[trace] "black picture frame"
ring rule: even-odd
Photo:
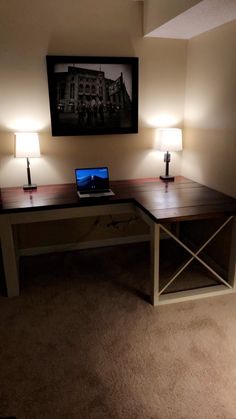
[[[68,136],[114,134],[134,133],[138,133],[138,57],[66,56],[55,56],[49,55],[46,57],[47,69],[52,136]]]

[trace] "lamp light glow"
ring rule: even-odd
[[[174,180],[174,176],[170,175],[169,172],[169,164],[171,160],[171,156],[170,151],[181,151],[182,149],[182,130],[178,128],[162,128],[157,130],[156,148],[161,151],[165,152],[164,158],[164,162],[166,163],[165,171],[165,175],[160,176],[161,179],[167,181],[172,181]]]
[[[26,158],[27,162],[27,174],[28,184],[23,185],[23,189],[25,190],[36,189],[37,185],[31,183],[31,179],[30,166],[29,158],[33,158],[40,157],[40,150],[38,134],[37,133],[27,132],[18,132],[20,133],[15,133],[15,157],[20,158]]]
[[[19,133],[15,133],[15,140],[16,138],[15,147],[15,157],[22,158],[36,157],[40,157],[40,151],[38,135],[37,133],[25,132],[21,132]]]

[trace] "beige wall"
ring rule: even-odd
[[[42,157],[31,161],[33,182],[42,184],[74,182],[74,168],[78,166],[109,165],[112,179],[158,176],[164,171],[163,155],[153,150],[155,126],[182,126],[185,111],[184,153],[173,153],[171,167],[172,174],[181,174],[231,195],[236,195],[235,185],[236,147],[235,135],[236,85],[236,60],[235,56],[236,22],[230,23],[190,41],[148,38],[143,38],[142,3],[126,0],[74,0],[21,0],[1,1],[0,50],[0,186],[17,186],[26,182],[26,165],[24,160],[13,158],[14,142],[14,132],[18,130],[37,130],[40,135]],[[83,55],[138,56],[140,60],[139,85],[139,134],[81,137],[52,137],[50,133],[50,120],[45,55]],[[93,220],[87,220],[85,225],[78,224],[79,238],[86,240],[106,235],[103,220],[94,233],[84,234],[87,224],[93,224]],[[23,238],[28,234],[26,226],[21,229],[21,246],[28,247]],[[143,233],[143,226],[140,226],[139,232]],[[127,230],[125,234],[134,233]]]
[[[189,41],[188,50],[188,56],[186,90],[184,146],[182,169],[183,175],[218,190],[236,197],[236,57],[235,53],[236,47],[236,20],[195,38]]]
[[[153,151],[154,135],[154,126],[170,124],[182,127],[183,118],[187,41],[144,39],[142,31],[142,3],[126,0],[85,0],[76,1],[72,0],[40,0],[12,0],[1,4],[1,20],[3,24],[0,28],[1,49],[0,54],[0,89],[1,93],[0,110],[0,186],[18,186],[26,181],[25,161],[13,158],[14,138],[13,133],[18,130],[37,130],[40,135],[42,158],[31,160],[32,180],[39,184],[74,182],[74,168],[78,166],[109,165],[112,179],[132,178],[147,176],[158,176],[164,171],[163,154]],[[45,58],[46,54],[57,55],[96,55],[119,56],[138,56],[140,60],[139,87],[139,134],[80,137],[51,137],[46,67]],[[180,174],[181,153],[176,153],[172,161],[172,173]]]

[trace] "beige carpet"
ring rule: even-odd
[[[21,298],[9,299],[0,296],[0,416],[15,415],[19,419],[223,419],[236,419],[236,298],[235,294],[154,308],[147,303],[149,267],[149,252],[146,244],[110,248],[24,258],[21,267]]]

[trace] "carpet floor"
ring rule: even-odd
[[[19,419],[222,419],[235,419],[236,413],[236,294],[162,306],[154,309],[147,301],[149,290],[149,249],[146,243],[28,257],[21,258],[21,294],[19,298],[10,299],[0,296],[0,416],[15,416]]]

